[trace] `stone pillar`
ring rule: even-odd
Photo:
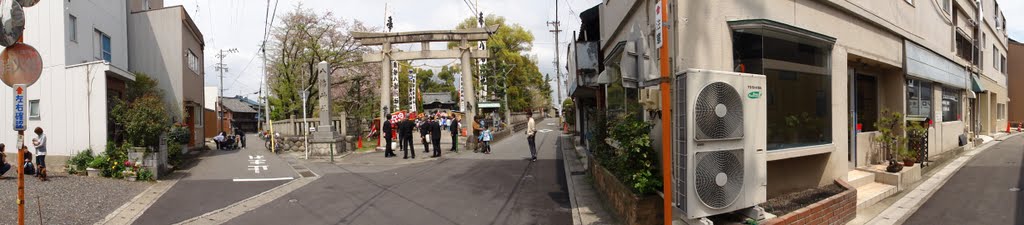
[[[319,91],[318,100],[319,98],[319,125],[313,134],[313,138],[310,142],[311,155],[329,155],[333,150],[336,154],[344,151],[344,140],[331,123],[330,70],[327,62],[321,62],[317,64]],[[332,150],[331,145],[334,145]]]
[[[476,93],[474,87],[471,63],[472,63],[471,56],[471,48],[467,40],[463,39],[461,42],[460,49],[462,52],[461,58],[462,74],[463,93],[467,93],[463,96],[465,97],[466,107],[464,111],[465,115],[462,127],[466,128],[468,136],[466,143],[467,151],[475,149],[476,139],[473,135],[473,124],[475,120],[476,110]]]
[[[391,97],[391,80],[390,71],[391,61],[389,53],[391,50],[391,43],[383,43],[381,55],[382,56],[381,65],[382,70],[379,93],[380,93],[380,121],[378,125],[379,139],[380,146],[377,146],[378,150],[383,150],[386,143],[385,142],[383,131],[383,127],[386,116],[388,114],[393,110],[389,108]]]

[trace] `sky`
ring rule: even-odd
[[[475,5],[486,14],[493,14],[505,17],[509,23],[519,24],[533,33],[535,39],[533,50],[527,53],[538,58],[538,66],[542,74],[555,74],[554,64],[555,46],[554,36],[547,22],[555,20],[555,0],[387,0],[381,1],[359,0],[286,0],[277,2],[276,16],[280,17],[293,10],[300,3],[318,13],[331,12],[347,20],[360,20],[371,26],[384,27],[385,3],[393,16],[395,32],[421,30],[434,30],[451,29],[464,19],[473,15],[469,5]],[[218,60],[215,56],[219,50],[237,48],[237,53],[228,54],[224,61],[229,69],[224,75],[223,82],[226,96],[242,95],[254,98],[262,79],[262,62],[257,54],[264,32],[265,16],[268,10],[268,2],[253,0],[165,0],[165,6],[183,5],[203,33],[206,40],[205,56],[206,86],[217,86],[219,74],[213,67]],[[599,4],[602,0],[558,0],[558,11],[562,32],[559,39],[561,66],[565,65],[565,49],[574,30],[578,31],[580,24],[579,13]],[[1009,37],[1024,41],[1024,14],[1015,13],[1024,10],[1024,0],[997,0],[1007,19]],[[414,65],[428,65],[422,68],[430,68],[450,63],[454,60],[423,60],[413,62]],[[399,48],[406,50],[417,50],[418,44]],[[443,48],[444,43],[438,43],[434,49]],[[270,2],[270,11],[273,11],[274,2]],[[551,87],[557,87],[553,81]]]
[[[479,4],[478,9],[486,14],[493,14],[505,17],[507,23],[520,25],[533,33],[535,40],[532,51],[526,53],[537,57],[540,73],[554,75],[555,38],[547,21],[555,21],[555,0],[549,0],[394,0],[380,1],[358,0],[286,0],[277,2],[276,16],[280,17],[293,10],[300,3],[306,8],[314,10],[319,14],[329,11],[346,20],[356,19],[375,27],[384,27],[385,3],[392,15],[394,26],[392,32],[423,30],[451,30],[461,21],[474,15],[469,6]],[[220,50],[236,48],[238,52],[229,54],[223,59],[228,68],[223,77],[224,96],[244,95],[253,98],[259,89],[263,75],[261,58],[257,55],[264,33],[265,16],[268,8],[268,1],[242,0],[165,0],[165,6],[183,5],[203,34],[206,42],[205,51],[205,86],[217,86],[220,76],[214,67],[219,60],[216,56]],[[578,31],[580,24],[579,13],[600,4],[601,0],[559,0],[558,17],[561,21],[560,48],[562,74],[567,74],[564,70],[566,49],[573,31]],[[427,65],[422,68],[449,64],[454,60],[415,60],[412,65]],[[399,48],[405,50],[414,50],[420,48],[417,44]],[[270,10],[273,14],[274,1],[270,1]],[[562,87],[563,100],[566,90]],[[552,81],[551,86],[556,89],[556,84]],[[275,20],[275,27],[281,21]],[[441,43],[431,46],[445,46]],[[444,47],[431,47],[437,50]]]

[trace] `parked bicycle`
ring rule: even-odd
[[[273,137],[271,139],[270,135],[265,134],[260,136],[265,140],[265,144],[266,149],[276,153],[285,150],[289,149],[290,147],[286,142],[282,140],[280,133],[274,133]],[[275,147],[271,148],[272,143],[273,143]]]

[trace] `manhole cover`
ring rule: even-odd
[[[1009,191],[1014,192],[1019,192],[1020,190],[1020,188],[1014,187],[1015,188],[1010,188]]]

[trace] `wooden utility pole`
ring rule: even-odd
[[[555,61],[554,61],[556,72],[556,82],[557,90],[553,104],[557,106],[561,104],[561,88],[560,61],[560,53],[559,34],[562,30],[559,29],[560,23],[558,16],[558,0],[555,0],[555,21],[549,22],[547,23],[555,28],[549,32],[554,33],[555,41]],[[562,107],[556,107],[560,109],[556,113],[556,117],[559,118],[559,125],[561,125],[562,120],[561,115]]]

